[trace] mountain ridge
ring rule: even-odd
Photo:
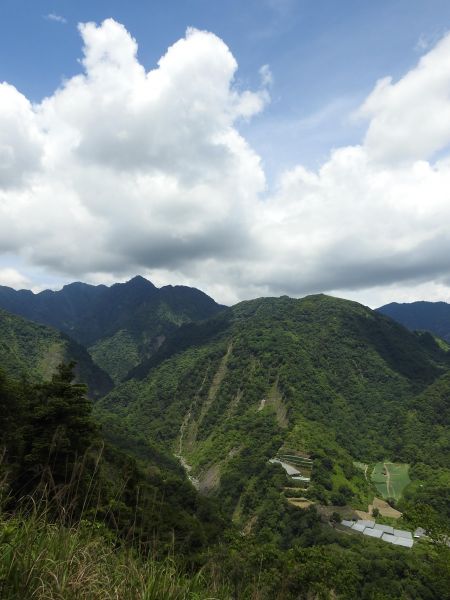
[[[286,297],[260,299],[242,302],[207,321],[182,327],[169,337],[139,375],[119,385],[98,403],[101,410],[117,415],[133,430],[167,444],[192,468],[191,473],[208,492],[221,498],[226,509],[245,525],[265,502],[262,492],[271,482],[281,481],[278,467],[267,463],[283,447],[307,453],[314,461],[313,477],[308,497],[325,504],[341,498],[342,490],[364,503],[367,483],[355,470],[353,461],[375,462],[382,460],[413,461],[421,444],[433,453],[433,463],[445,469],[442,454],[448,435],[440,431],[440,444],[432,445],[422,443],[437,424],[427,419],[427,389],[449,370],[449,355],[440,348],[431,335],[412,333],[391,319],[357,303],[316,294],[299,300]]]
[[[418,301],[409,303],[400,303],[394,302],[381,306],[375,310],[392,318],[406,327],[411,330],[426,330],[438,336],[448,342],[450,342],[450,304],[442,301],[435,302],[423,301]]]
[[[187,286],[164,286],[160,288],[141,276],[135,276],[129,281],[108,286],[74,282],[66,285],[59,291],[45,290],[35,294],[28,290],[15,290],[0,285],[0,307],[35,322],[51,326],[67,334],[76,341],[86,347],[97,364],[108,373],[116,382],[121,380],[128,371],[153,354],[166,336],[183,323],[205,319],[225,309],[203,292]]]

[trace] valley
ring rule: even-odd
[[[323,295],[255,299],[226,309],[197,291],[183,291],[171,305],[180,317],[166,319],[168,312],[148,297],[160,293],[148,281],[134,280],[113,291],[125,304],[106,310],[108,291],[86,288],[78,301],[71,297],[73,320],[69,328],[78,342],[71,340],[65,332],[1,310],[0,315],[0,360],[7,377],[28,379],[39,399],[40,390],[56,384],[57,362],[74,358],[78,363],[76,376],[90,385],[97,444],[105,445],[97,472],[98,497],[103,499],[95,513],[114,516],[104,518],[120,537],[132,526],[133,503],[139,498],[139,545],[156,536],[163,555],[171,540],[193,569],[214,554],[225,587],[230,584],[227,573],[237,559],[246,573],[258,556],[268,556],[262,582],[245,582],[245,575],[239,575],[240,597],[251,598],[244,585],[263,586],[265,597],[272,597],[277,581],[270,574],[277,568],[289,570],[290,598],[323,582],[297,570],[297,564],[322,564],[331,570],[328,592],[343,598],[368,597],[362,574],[353,584],[349,573],[365,573],[365,560],[380,560],[382,575],[374,573],[369,577],[392,579],[387,562],[395,560],[409,587],[413,585],[407,572],[420,572],[425,586],[432,586],[424,568],[433,565],[434,542],[425,539],[404,548],[383,542],[372,532],[359,536],[339,526],[339,521],[374,520],[382,527],[411,532],[419,526],[429,531],[439,548],[450,519],[449,407],[450,391],[450,354],[430,336],[411,332],[389,318],[356,303]],[[117,328],[91,333],[88,324],[98,319],[90,302],[101,296],[103,312],[116,315]],[[19,473],[28,460],[21,449],[25,441],[17,440],[13,467]],[[18,421],[30,419],[26,401]],[[345,583],[336,574],[347,572]],[[99,377],[107,387],[98,387]],[[51,302],[62,302],[51,294]]]

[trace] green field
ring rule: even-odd
[[[384,499],[389,498],[399,499],[405,487],[411,482],[408,474],[409,466],[408,464],[398,463],[387,463],[376,463],[372,472],[371,479],[380,494]]]

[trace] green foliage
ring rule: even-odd
[[[432,338],[411,334],[388,319],[354,303],[316,295],[302,300],[266,299],[242,303],[203,323],[181,325],[135,373],[94,405],[93,415],[83,387],[72,384],[64,367],[47,383],[28,384],[0,375],[1,444],[5,449],[1,478],[9,487],[8,509],[17,515],[3,518],[7,543],[0,547],[4,590],[17,590],[21,570],[38,586],[32,593],[52,598],[75,587],[81,572],[86,574],[86,594],[105,599],[115,585],[123,597],[169,597],[190,598],[217,597],[255,600],[269,598],[447,599],[449,586],[447,530],[449,476],[448,459],[448,357]],[[298,509],[289,504],[287,497],[304,495],[317,503],[366,507],[374,489],[354,461],[365,465],[388,460],[410,464],[410,482],[398,504],[410,520],[428,528],[433,542],[419,541],[412,550],[392,547],[383,542],[341,532],[338,522],[341,509]],[[43,499],[59,508],[47,512],[49,523],[37,526],[43,536],[34,538],[32,516],[17,516],[20,494],[31,473],[50,473],[56,493]],[[312,459],[311,483],[306,490],[288,479],[281,466],[267,462],[281,450],[301,451]],[[183,474],[174,453],[190,466],[204,496],[199,495]],[[28,532],[30,552],[20,550],[14,519]],[[129,589],[121,588],[102,557],[106,556]],[[334,527],[323,523],[319,514],[326,510],[333,515]],[[133,349],[126,334],[120,361]],[[31,558],[50,557],[30,572]],[[166,554],[173,554],[172,570],[167,571]],[[78,550],[72,554],[59,553],[59,546]],[[431,512],[421,511],[421,505],[431,506]],[[90,568],[80,559],[87,555]]]
[[[91,416],[92,403],[86,396],[86,387],[72,382],[72,365],[62,364],[50,382],[30,386],[9,380],[0,373],[0,413],[5,427],[0,430],[0,446],[3,450],[0,476],[8,506],[12,510],[27,496],[35,501],[45,501],[48,507],[48,514],[70,524],[82,514],[101,519],[113,531],[123,539],[132,538],[145,552],[154,551],[156,545],[161,553],[172,547],[188,553],[191,561],[195,562],[197,553],[221,534],[223,523],[218,507],[210,500],[200,497],[182,475],[178,466],[155,447],[141,444],[143,454],[139,465],[130,453],[126,454],[101,439],[99,430]],[[163,470],[156,462],[162,462]]]
[[[36,322],[55,327],[89,349],[98,364],[118,383],[128,371],[153,355],[165,338],[183,324],[208,318],[222,311],[223,307],[199,290],[183,286],[168,286],[158,289],[150,282],[139,276],[123,284],[93,286],[81,283],[73,283],[56,292],[47,290],[37,294],[26,291],[17,291],[0,285],[0,307]],[[63,357],[55,360],[55,366]]]
[[[36,598],[45,598],[49,600],[117,600],[134,600],[138,598],[149,600],[200,600],[206,598],[230,598],[224,590],[218,590],[214,580],[206,577],[202,572],[187,575],[171,557],[157,561],[153,555],[142,557],[131,549],[120,545],[120,541],[109,533],[100,522],[81,521],[71,528],[49,522],[45,514],[34,513],[29,516],[20,514],[10,518],[3,516],[0,521],[0,595],[3,600],[30,600]]]
[[[95,364],[86,350],[81,346],[66,336],[49,327],[31,322],[0,309],[0,364],[5,372],[17,379],[25,378],[32,382],[50,380],[61,361],[76,361],[76,379],[88,383],[90,397],[97,397],[106,393],[112,388],[112,383],[108,375]]]
[[[139,363],[141,358],[138,346],[130,333],[125,330],[118,330],[112,337],[101,339],[89,349],[92,356],[96,363],[109,374],[116,383],[122,380],[129,371]]]
[[[79,462],[85,457],[96,436],[96,429],[91,417],[91,403],[87,396],[87,388],[82,384],[73,384],[73,369],[75,364],[60,364],[50,382],[36,385],[30,394],[28,407],[29,417],[23,433],[23,470],[19,479],[21,492],[31,493],[40,479],[50,477],[56,494],[60,487],[68,484]],[[85,493],[88,484],[78,478],[77,485],[79,494]]]
[[[426,504],[436,511],[439,515],[450,523],[450,504],[448,500],[450,495],[450,469],[432,467],[424,463],[416,463],[411,469],[412,482],[406,489],[404,493],[404,501],[408,504]]]
[[[388,456],[399,461],[410,456],[421,442],[409,425],[412,410],[421,423],[427,423],[424,409],[417,399],[448,367],[448,357],[433,341],[410,333],[392,321],[358,304],[324,296],[313,296],[301,300],[268,298],[242,303],[201,324],[191,324],[181,327],[135,375],[140,376],[119,386],[99,403],[98,409],[118,415],[130,430],[147,440],[171,446],[176,453],[184,455],[205,492],[218,494],[226,511],[242,524],[257,511],[268,489],[267,461],[283,445],[305,451],[314,458],[312,481],[307,495],[323,503],[352,504],[365,508],[373,495],[371,484],[353,464],[354,459],[375,462]],[[280,479],[274,484],[279,493],[286,482],[279,467],[274,467]]]

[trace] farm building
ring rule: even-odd
[[[342,520],[341,523],[341,525],[352,528],[355,522],[350,520]]]
[[[408,538],[404,536],[397,536],[389,534],[384,533],[381,539],[389,543],[400,546],[407,547],[411,548],[414,544],[412,537]],[[403,533],[411,533],[409,532],[400,532]]]
[[[364,529],[362,533],[367,536],[376,538],[380,538],[385,534],[381,530],[373,528],[368,528],[368,527]]]
[[[375,521],[371,520],[366,520],[360,519],[357,521],[358,525],[362,526],[365,528],[373,528],[375,524]]]
[[[310,481],[313,461],[309,457],[302,453],[291,450],[286,450],[284,451],[279,451],[275,457],[269,460],[270,463],[275,463],[280,464],[291,479],[295,481],[308,484]]]
[[[382,533],[393,534],[394,534],[394,529],[392,526],[380,524],[375,524],[374,527],[374,529],[376,529],[382,532]]]
[[[299,476],[300,472],[294,467],[283,461],[277,458],[274,458],[269,460],[270,463],[276,463],[281,465],[288,475],[292,477]]]
[[[402,530],[399,530],[387,525],[377,524],[371,520],[361,520],[355,521],[343,520],[340,524],[353,530],[369,537],[376,538],[394,545],[411,548],[414,542],[411,532]]]
[[[414,532],[414,538],[417,538],[426,537],[426,531],[424,528],[420,527],[418,527]]]

